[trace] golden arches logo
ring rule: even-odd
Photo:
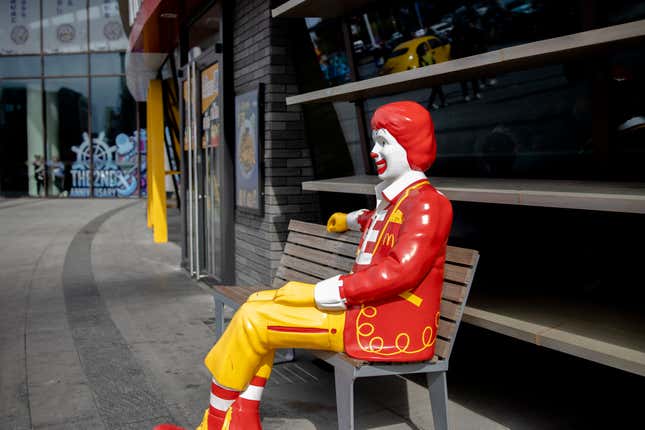
[[[394,234],[390,233],[386,233],[384,236],[384,240],[383,243],[385,246],[394,247],[395,242],[395,238]]]

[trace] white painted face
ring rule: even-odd
[[[406,173],[412,170],[408,163],[407,154],[405,150],[389,132],[386,128],[373,130],[372,134],[374,145],[371,151],[371,156],[374,160],[376,164],[378,177],[382,180],[394,180]]]

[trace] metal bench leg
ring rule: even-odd
[[[283,349],[276,351],[275,359],[274,360],[274,364],[277,364],[290,362],[294,361],[295,357],[295,349],[291,348],[292,349]]]
[[[447,393],[446,372],[427,373],[428,385],[435,430],[448,430],[447,403]]]
[[[355,379],[353,370],[348,367],[334,366],[335,382],[336,398],[338,421],[338,430],[354,430],[354,381]]]
[[[214,297],[215,311],[215,337],[217,341],[223,333],[224,329],[224,303],[216,297]]]

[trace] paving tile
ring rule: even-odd
[[[96,408],[91,387],[87,384],[73,384],[66,381],[56,381],[49,384],[30,386],[30,408],[32,416],[32,423],[35,428],[62,425],[67,422],[72,421],[83,420],[89,418],[98,418],[97,408]]]
[[[62,351],[50,352],[46,351],[36,354],[29,354],[27,366],[29,377],[30,392],[35,387],[43,386],[48,387],[54,384],[87,384],[87,380],[83,371],[78,354],[75,350],[70,351]]]
[[[69,419],[57,424],[51,423],[35,426],[33,430],[103,430],[107,429],[100,417],[97,416],[93,417],[84,417]]]

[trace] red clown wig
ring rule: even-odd
[[[409,101],[402,101],[387,104],[380,107],[375,111],[371,121],[371,126],[373,130],[385,128],[398,142],[406,151],[409,165],[413,170],[425,171],[432,165],[436,157],[436,142],[433,123],[428,111],[418,103]]]

